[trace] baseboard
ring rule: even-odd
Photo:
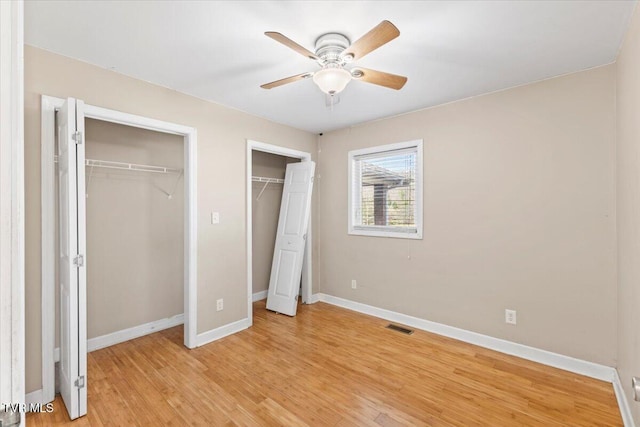
[[[616,373],[615,368],[571,357],[485,335],[427,320],[360,303],[326,294],[321,293],[317,294],[319,301],[409,326],[429,332],[459,340],[503,353],[516,356],[525,359],[611,383]]]
[[[168,318],[162,319],[137,326],[90,339],[87,340],[87,353],[104,348],[124,342],[179,325],[184,324],[184,315],[180,314]],[[54,363],[60,362],[60,349],[58,347],[54,349]]]
[[[25,394],[25,402],[27,405],[34,404],[44,403],[43,395],[43,391],[44,390],[41,389],[28,393]]]
[[[320,295],[324,295],[325,294],[315,293],[317,294],[312,294],[309,299],[309,304],[313,304],[318,302],[322,299],[320,299]]]
[[[119,331],[93,338],[87,340],[87,351],[90,352],[124,342],[166,329],[183,324],[184,324],[184,314],[180,314],[168,318],[162,319]]]
[[[632,414],[626,395],[619,376],[618,372],[616,371],[612,381],[614,390],[616,397],[623,421],[625,427],[632,427],[636,426]]]
[[[268,290],[264,290],[252,294],[252,302],[254,302],[266,299],[268,295]]]
[[[212,342],[218,340],[227,336],[241,331],[250,327],[251,325],[250,319],[246,318],[241,320],[219,327],[197,335],[196,339],[196,343],[198,347]]]

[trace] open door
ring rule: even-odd
[[[69,97],[57,114],[59,194],[59,246],[60,318],[60,391],[70,417],[74,419],[86,414],[87,410],[86,367],[86,317],[85,220],[85,185],[84,126],[83,103]]]
[[[271,271],[266,308],[270,310],[292,316],[296,315],[298,294],[300,288],[300,284],[311,205],[311,199],[315,166],[313,161],[297,163],[291,163],[287,165],[275,245],[274,256]]]

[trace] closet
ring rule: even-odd
[[[184,240],[184,206],[183,161],[184,144],[182,137],[88,118],[85,122],[86,142],[86,209],[87,263],[87,327],[88,349],[92,351],[92,339],[153,322],[183,314]]]
[[[183,171],[184,141],[182,136],[174,135],[87,118],[85,122],[85,187],[87,256],[85,260],[87,279],[87,302],[86,306],[87,350],[92,351],[160,329],[158,321],[165,327],[181,323],[184,306],[184,180]],[[59,347],[59,304],[56,304],[56,347]],[[58,284],[56,286],[56,301],[60,301]]]
[[[267,295],[273,259],[275,242],[280,210],[285,172],[287,164],[300,162],[300,159],[254,150],[252,154],[252,273],[252,287],[253,301],[266,299]]]

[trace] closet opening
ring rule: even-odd
[[[248,312],[251,320],[253,315],[253,303],[267,299],[274,255],[275,244],[283,192],[285,173],[288,164],[312,161],[309,153],[253,141],[247,141],[247,254]],[[301,278],[297,287],[298,301],[302,303],[310,303],[312,291],[312,232],[311,219],[309,219],[302,269]]]
[[[42,96],[42,103],[42,335],[42,401],[52,402],[59,389],[72,420],[87,413],[87,358],[88,352],[183,324],[183,344],[190,349],[197,346],[196,264],[197,256],[196,130],[189,127],[84,104],[81,100]]]
[[[87,351],[92,351],[130,339],[184,323],[184,185],[183,172],[184,142],[181,136],[87,118],[85,122],[85,166],[87,273]]]

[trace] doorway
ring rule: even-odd
[[[261,256],[254,267],[254,210],[263,197],[269,202],[269,209],[279,209],[280,206],[277,195],[271,194],[272,198],[267,192],[270,186],[273,191],[282,193],[282,179],[276,177],[287,163],[311,161],[311,154],[309,153],[255,141],[247,140],[247,279],[248,315],[251,322],[253,318],[253,304],[254,300],[265,298],[268,284],[268,269],[271,265],[271,256]],[[303,261],[301,284],[301,301],[307,304],[311,302],[312,288],[312,223],[310,217]],[[261,230],[260,240],[265,240],[271,231],[275,239],[275,230],[266,230]],[[254,169],[254,152],[257,158],[263,159],[263,167]],[[254,271],[261,276],[255,279],[256,288],[254,293]],[[261,248],[267,248],[269,243],[264,241]],[[277,222],[278,211],[275,211],[275,221]],[[268,253],[273,254],[273,245]],[[257,182],[259,188],[253,189]],[[277,166],[278,162],[283,164]],[[272,245],[276,242],[272,241]]]
[[[53,401],[55,394],[55,363],[62,358],[64,343],[59,351],[55,351],[55,281],[58,248],[55,246],[57,226],[55,219],[55,184],[56,180],[55,159],[56,110],[74,104],[77,128],[73,137],[77,144],[82,144],[85,118],[168,134],[181,136],[184,144],[183,154],[184,230],[183,256],[184,318],[184,345],[190,348],[196,347],[196,252],[197,248],[196,197],[196,130],[193,128],[84,104],[71,98],[67,100],[43,96],[42,101],[42,261],[42,346],[43,402]],[[86,356],[86,297],[81,294],[86,291],[86,281],[82,283],[82,275],[86,275],[86,271],[78,276],[78,292],[77,307],[74,303],[81,332],[78,336],[78,357]],[[77,149],[76,161],[81,161],[82,167],[77,169],[78,192],[76,196],[78,206],[83,207],[85,201],[77,195],[85,193],[86,180],[84,176],[84,146]],[[86,392],[86,383],[81,371],[83,361],[79,359],[80,371],[75,387]],[[73,264],[79,268],[82,264],[84,253],[79,252]],[[78,235],[85,232],[84,220],[77,221]],[[83,414],[81,404],[79,412],[70,415],[74,418]],[[86,414],[86,401],[83,409]]]

